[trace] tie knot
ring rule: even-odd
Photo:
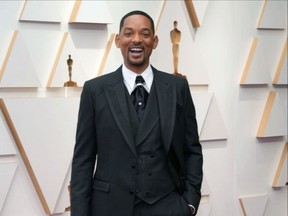
[[[145,81],[141,75],[140,76],[136,76],[136,80],[135,81],[136,85],[139,84],[144,84],[145,82]]]

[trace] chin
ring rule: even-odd
[[[134,66],[139,66],[137,67],[142,66],[144,65],[144,62],[143,61],[139,62],[131,61],[129,63],[130,65],[136,67]]]

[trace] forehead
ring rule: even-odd
[[[151,24],[150,20],[146,17],[142,15],[136,14],[135,14],[126,18],[123,23],[123,27],[126,28],[144,28],[148,29],[147,28],[151,30],[152,27]]]

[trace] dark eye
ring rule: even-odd
[[[142,35],[145,39],[146,38],[150,37],[150,33],[148,32],[143,32]]]
[[[124,36],[129,37],[133,34],[130,32],[124,32]]]

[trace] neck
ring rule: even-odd
[[[141,74],[146,70],[149,65],[150,64],[139,66],[130,66],[132,65],[127,66],[124,62],[126,68],[137,74]]]

